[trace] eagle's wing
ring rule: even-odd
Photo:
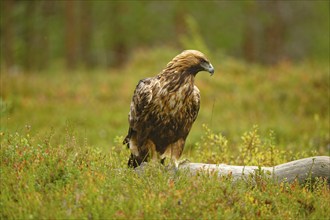
[[[137,140],[141,145],[145,141],[145,137],[148,135],[149,131],[148,121],[149,108],[153,95],[152,89],[153,85],[153,78],[145,78],[147,79],[140,80],[134,92],[131,103],[130,107],[130,111],[128,116],[129,122],[129,129],[128,134],[123,143],[128,143],[129,140],[134,133],[138,134],[137,135]]]
[[[200,107],[200,92],[197,86],[194,86],[193,97],[193,103],[192,107],[193,105],[192,112],[192,124],[195,121],[198,115]]]

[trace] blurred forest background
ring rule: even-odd
[[[329,1],[166,1],[35,1],[1,0],[1,47],[0,134],[22,130],[32,134],[49,135],[60,145],[69,133],[76,133],[75,137],[84,142],[87,138],[92,144],[108,150],[109,143],[114,140],[120,143],[127,130],[127,116],[131,99],[135,86],[140,79],[156,75],[176,55],[184,49],[199,49],[210,59],[215,69],[214,77],[210,77],[206,74],[199,74],[195,83],[200,88],[202,100],[199,115],[187,141],[187,148],[192,150],[203,134],[203,124],[207,124],[215,132],[222,132],[235,146],[240,144],[240,136],[255,124],[259,125],[263,136],[271,129],[276,135],[276,143],[286,148],[300,151],[301,146],[322,153],[328,152],[330,146],[329,117]]]
[[[261,1],[255,0],[243,1],[96,1],[35,1],[1,0],[1,67],[14,71],[36,71],[43,70],[60,65],[69,69],[84,68],[102,68],[121,67],[128,61],[133,51],[139,48],[151,48],[165,45],[180,49],[192,48],[212,51],[213,54],[228,55],[250,62],[265,64],[275,64],[283,60],[291,60],[296,61],[308,59],[329,60],[329,1]]]

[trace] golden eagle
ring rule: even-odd
[[[199,90],[194,84],[194,80],[197,73],[201,71],[208,71],[211,75],[215,72],[213,67],[204,54],[196,50],[186,50],[173,58],[161,72],[156,76],[140,80],[134,92],[132,99],[128,118],[129,124],[128,134],[124,140],[123,144],[127,144],[128,148],[132,151],[128,163],[128,167],[137,167],[143,162],[152,159],[160,159],[163,164],[166,156],[174,159],[176,166],[178,166],[178,160],[182,153],[187,136],[198,114],[200,106],[200,94]]]

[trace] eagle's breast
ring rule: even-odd
[[[167,146],[181,139],[185,140],[191,128],[191,127],[197,116],[199,108],[199,91],[196,86],[194,86],[192,79],[189,78],[183,81],[179,79],[172,79],[172,84],[169,86],[164,86],[155,90],[157,93],[153,95],[154,99],[151,111],[154,112],[151,122],[153,126],[153,129],[150,134],[152,141],[155,142],[158,151],[162,153],[165,151]],[[178,85],[173,84],[173,82],[178,82]]]

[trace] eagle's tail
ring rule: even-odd
[[[123,145],[125,145],[126,143],[128,149],[129,147],[129,143],[130,137],[127,135],[123,141]]]
[[[129,144],[130,139],[132,135],[132,130],[133,129],[129,128],[128,133],[127,135],[123,141],[123,145],[125,145],[126,143],[128,149],[130,147]]]

